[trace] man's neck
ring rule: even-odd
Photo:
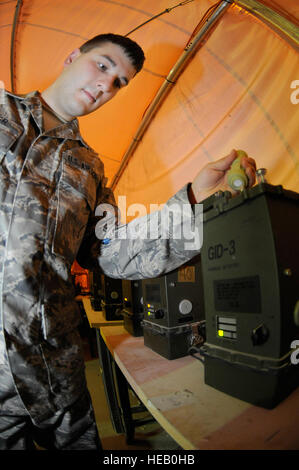
[[[62,100],[60,99],[59,98],[59,87],[55,82],[51,85],[41,93],[41,97],[43,101],[50,109],[50,110],[56,114],[58,118],[65,122],[72,120],[72,117],[65,114],[63,107],[61,110],[61,104]]]
[[[47,108],[43,107],[43,122],[44,130],[45,132],[58,126],[63,124],[63,122],[57,117],[53,114],[48,111]]]
[[[42,93],[41,95],[41,99],[43,111],[43,118],[44,130],[47,131],[58,126],[68,122],[68,121],[58,114],[48,103],[45,99],[46,95],[46,93]]]

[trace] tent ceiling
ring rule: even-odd
[[[20,2],[12,0],[1,0],[0,5],[0,42],[1,72],[0,79],[9,91],[13,88],[16,93],[26,93],[35,89],[44,90],[61,71],[65,57],[83,42],[93,36],[103,32],[112,32],[124,35],[139,25],[165,10],[179,3],[174,0],[138,0],[87,0],[83,2],[79,0],[24,0]],[[129,87],[121,91],[116,98],[92,115],[80,118],[80,125],[83,137],[99,154],[105,165],[106,174],[111,182],[118,170],[123,157],[129,147],[145,113],[168,74],[180,56],[206,10],[214,4],[216,0],[193,0],[184,2],[133,32],[130,37],[138,42],[144,48],[147,59],[143,70],[138,74]],[[297,0],[262,0],[264,4],[272,8],[294,24],[298,24],[299,14]],[[14,20],[17,6],[19,6],[13,47],[13,76],[11,76],[11,39]],[[185,92],[192,94],[191,88]],[[197,80],[201,75],[200,69]]]

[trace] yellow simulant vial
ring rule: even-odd
[[[242,150],[237,150],[238,157],[235,159],[231,166],[231,168],[228,173],[228,183],[231,188],[236,191],[242,191],[248,184],[248,179],[244,169],[241,166],[241,161],[242,157],[247,156],[246,152]]]

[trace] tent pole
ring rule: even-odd
[[[225,0],[220,2],[199,30],[192,40],[188,43],[180,57],[168,75],[158,91],[157,94],[149,107],[135,135],[120,164],[120,166],[111,184],[111,188],[114,189],[122,174],[130,158],[158,109],[174,84],[186,66],[189,61],[197,51],[201,44],[204,38],[233,2],[232,0]]]
[[[297,26],[287,19],[269,7],[256,0],[234,0],[235,4],[242,8],[243,8],[252,14],[266,23],[280,34],[286,39],[297,49],[299,45],[299,31]]]
[[[18,0],[16,6],[13,23],[12,28],[11,40],[10,57],[10,65],[11,85],[11,89],[14,94],[15,92],[15,82],[14,78],[15,62],[15,43],[16,31],[21,8],[22,6],[22,0]]]

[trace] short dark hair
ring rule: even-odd
[[[116,44],[123,48],[124,51],[131,61],[136,70],[136,73],[142,69],[145,58],[144,52],[140,46],[134,41],[128,37],[110,33],[101,34],[94,37],[82,44],[80,48],[80,53],[85,53],[100,45],[104,43],[109,42]]]

